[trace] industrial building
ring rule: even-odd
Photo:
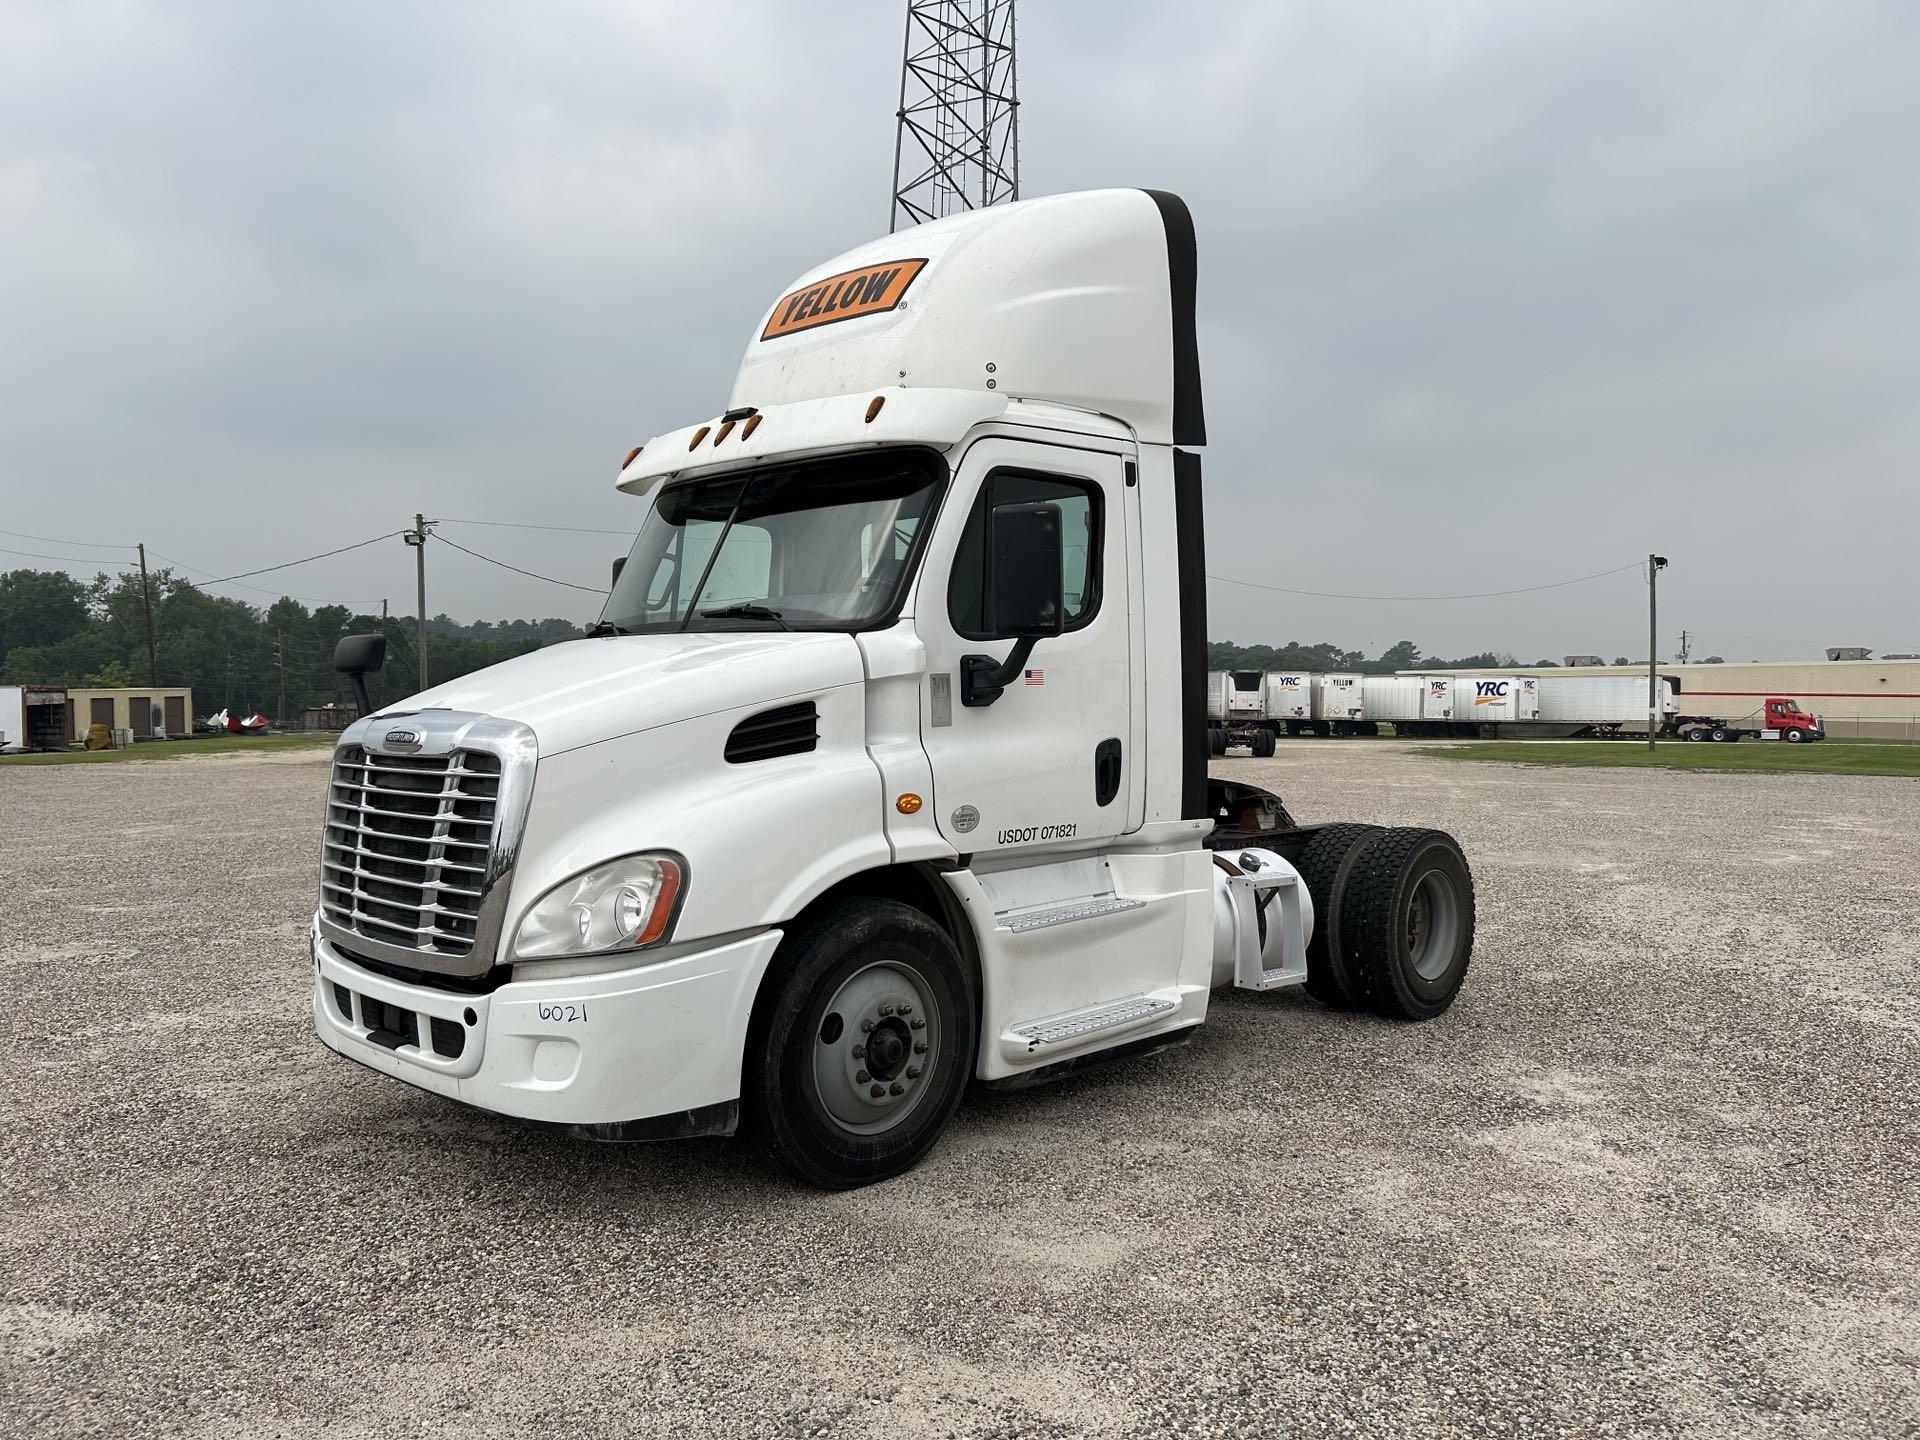
[[[1852,738],[1920,740],[1920,658],[1702,663],[1659,663],[1658,672],[1680,681],[1679,706],[1684,713],[1713,715],[1740,725],[1756,725],[1759,710],[1770,695],[1788,697],[1822,718],[1829,738]],[[1646,674],[1645,662],[1635,665],[1580,665],[1581,675]],[[1565,675],[1565,668],[1516,666],[1499,672],[1521,675]],[[1451,673],[1445,670],[1408,670],[1404,674]]]
[[[70,741],[83,740],[91,724],[104,724],[114,731],[130,730],[136,740],[155,738],[176,738],[191,735],[194,714],[191,687],[146,686],[122,688],[67,688],[67,734]]]

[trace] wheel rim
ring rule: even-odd
[[[1457,947],[1460,907],[1451,880],[1442,871],[1430,870],[1420,878],[1409,901],[1406,932],[1408,963],[1416,975],[1427,981],[1439,980],[1450,967]]]
[[[849,1134],[869,1136],[894,1128],[916,1110],[929,1090],[940,1055],[940,1009],[928,981],[910,966],[882,961],[862,968],[841,984],[824,1007],[814,1034],[812,1073],[822,1107],[831,1123]]]

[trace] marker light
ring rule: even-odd
[[[636,444],[626,455],[620,465],[620,470],[623,471],[641,454],[644,447]]]
[[[547,959],[618,952],[651,946],[669,933],[684,886],[685,868],[679,857],[659,852],[622,857],[585,871],[548,890],[523,916],[515,936],[512,953],[515,960]]]
[[[751,437],[763,418],[761,414],[755,413],[746,420],[741,435],[743,442]]]
[[[725,440],[734,428],[735,422],[729,418],[722,422],[714,439],[714,443],[716,447]]]
[[[710,432],[711,426],[702,425],[695,433],[691,439],[688,447],[689,451],[695,450]]]
[[[895,802],[897,811],[904,815],[910,815],[919,811],[922,807],[922,799],[919,795],[909,792],[899,794]]]
[[[872,423],[881,410],[885,402],[885,396],[876,395],[871,401],[866,411],[865,418],[866,423]]]

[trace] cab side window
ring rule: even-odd
[[[989,474],[976,497],[961,537],[949,582],[949,613],[956,632],[969,639],[988,639],[984,618],[987,512],[992,506],[1045,501],[1057,505],[1061,514],[1062,558],[1067,631],[1082,628],[1096,615],[1100,602],[1103,536],[1102,493],[1097,483],[1002,469]]]

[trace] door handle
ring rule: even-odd
[[[1120,787],[1122,771],[1122,747],[1119,738],[1109,738],[1098,743],[1095,750],[1094,761],[1097,806],[1103,807],[1114,801]]]

